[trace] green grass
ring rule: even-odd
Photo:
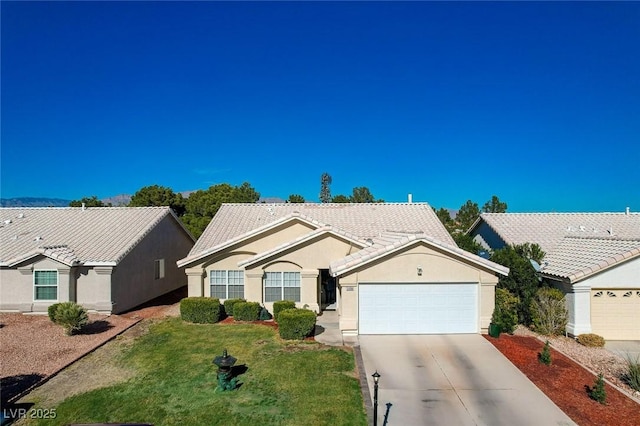
[[[55,424],[112,422],[142,422],[163,425],[366,425],[366,419],[359,384],[354,375],[353,354],[337,348],[328,348],[313,342],[283,342],[274,330],[264,326],[245,324],[188,324],[176,318],[164,321],[152,326],[149,333],[137,340],[133,346],[121,355],[119,362],[137,372],[136,376],[124,383],[74,396],[66,400],[56,407],[57,417]],[[214,357],[221,354],[224,348],[238,360],[236,365],[246,365],[248,370],[238,378],[242,384],[239,389],[231,392],[216,392],[216,367],[211,363]],[[47,425],[54,424],[51,420],[41,422]]]

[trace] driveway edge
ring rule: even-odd
[[[359,345],[354,345],[353,348],[356,365],[357,370],[360,384],[361,391],[363,398],[364,406],[368,421],[369,426],[373,424],[373,405],[371,396],[368,385],[367,375],[365,369],[364,363]]]

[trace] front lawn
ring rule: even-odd
[[[289,342],[281,340],[272,328],[259,325],[243,324],[190,324],[174,318],[157,323],[120,356],[119,363],[135,371],[135,375],[125,382],[70,397],[56,407],[56,424],[135,422],[163,425],[366,425],[366,419],[359,383],[356,377],[352,353],[336,348],[330,348],[314,342]],[[242,385],[233,392],[216,392],[216,367],[211,361],[226,348],[229,354],[237,358],[237,366],[247,365],[246,372],[238,377]],[[43,420],[42,424],[52,425],[51,420]]]

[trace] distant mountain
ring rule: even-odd
[[[122,194],[110,197],[101,199],[101,201],[107,205],[111,205],[115,207],[123,206],[127,206],[131,200],[131,195],[125,194]]]
[[[23,197],[18,198],[0,198],[0,206],[5,207],[64,207],[69,206],[70,200],[54,198]]]

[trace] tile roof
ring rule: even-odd
[[[79,263],[88,264],[116,264],[146,235],[164,218],[169,215],[175,216],[169,207],[106,207],[92,208],[70,207],[68,208],[0,208],[0,266],[10,266],[37,255],[42,254],[70,265]]]
[[[513,245],[527,243],[537,243],[546,253],[550,253],[566,236],[594,237],[603,239],[610,238],[625,238],[640,239],[640,213],[501,213],[483,213],[470,229],[469,234],[482,220],[503,239],[506,244]]]
[[[483,267],[506,276],[509,272],[508,268],[458,248],[455,244],[447,244],[421,233],[407,234],[386,232],[382,234],[375,242],[374,244],[348,256],[330,263],[330,271],[333,276],[338,276],[363,265],[392,253],[403,248],[421,241],[428,245],[433,246]]]
[[[427,203],[302,203],[260,204],[223,204],[187,257],[179,262],[180,266],[203,257],[227,246],[232,241],[236,242],[255,234],[261,230],[270,228],[275,224],[297,217],[314,223],[316,227],[329,226],[359,239],[364,245],[368,239],[377,240],[384,232],[393,231],[407,234],[416,233],[423,233],[439,241],[455,246],[454,242],[431,208]]]
[[[562,239],[555,249],[546,256],[541,271],[542,275],[554,278],[562,278],[574,283],[622,262],[640,256],[640,239],[633,239],[578,237],[569,236]]]

